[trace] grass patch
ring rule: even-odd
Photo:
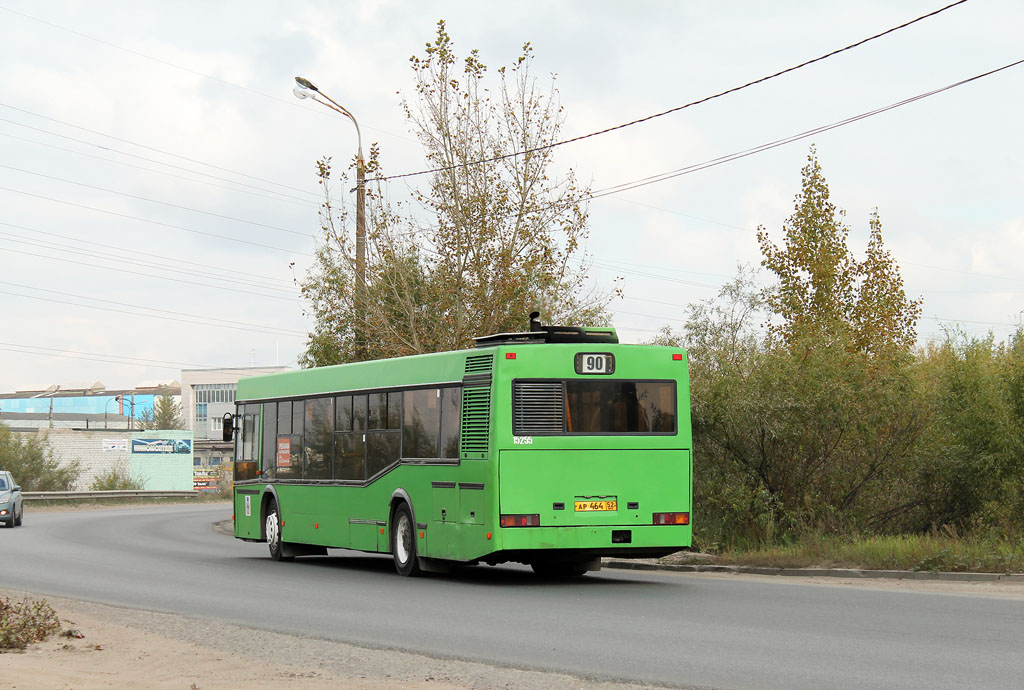
[[[60,629],[60,623],[55,611],[46,601],[27,598],[19,602],[0,596],[0,651],[11,650],[25,650],[29,644],[42,641]]]
[[[852,568],[882,570],[1013,573],[1024,572],[1024,539],[1017,538],[963,537],[948,529],[944,534],[873,536],[856,539],[833,537],[810,533],[792,544],[754,549],[728,551],[718,554],[713,561],[717,564],[723,564],[791,568],[821,567],[826,568]]]

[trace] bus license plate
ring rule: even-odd
[[[574,501],[574,509],[576,512],[599,511],[617,511],[617,501],[612,500],[610,501]]]

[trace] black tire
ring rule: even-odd
[[[265,523],[265,534],[271,558],[276,561],[289,561],[294,559],[294,556],[285,556],[283,546],[280,512],[276,501],[272,501],[269,505]]]
[[[531,567],[537,576],[545,578],[571,578],[580,577],[584,575],[589,571],[587,561],[569,561],[567,562],[537,562],[531,563]]]
[[[23,522],[23,508],[22,511],[14,518],[13,525],[16,526],[21,526]]]
[[[416,529],[411,510],[407,504],[403,502],[398,505],[392,517],[391,534],[391,549],[396,570],[400,576],[415,576],[421,573],[417,554],[416,539]]]

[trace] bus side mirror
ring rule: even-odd
[[[222,426],[222,440],[225,442],[230,442],[233,440],[234,424],[234,415],[231,413],[225,413]]]

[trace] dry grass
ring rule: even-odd
[[[874,536],[857,539],[845,539],[817,534],[806,535],[797,542],[789,545],[723,553],[714,558],[714,563],[725,564],[793,568],[817,567],[964,572],[994,572],[1001,573],[1024,572],[1024,538],[961,537],[951,530],[943,530],[932,534],[919,535]]]

